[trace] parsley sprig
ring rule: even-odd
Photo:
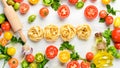
[[[7,53],[7,47],[2,47],[4,46],[0,45],[0,60],[3,59],[4,59],[4,62],[2,68],[4,68],[5,65],[10,58],[11,60],[11,55],[10,57]]]
[[[107,30],[105,30],[102,34],[103,36],[106,40],[106,45],[109,46],[111,41],[111,31],[109,27]]]
[[[24,43],[20,37],[18,38],[14,36],[13,36],[11,40],[11,43],[19,43],[23,45],[25,44],[25,41]]]
[[[60,5],[60,0],[54,0],[52,4],[51,3],[52,10],[53,8],[56,12],[57,10],[61,4]]]
[[[100,18],[99,21],[101,23],[105,22],[105,19],[104,18]]]
[[[108,4],[107,6],[106,4],[107,11],[109,14],[116,15],[116,12],[120,12],[120,10],[116,10]]]
[[[68,50],[72,53],[70,54],[71,60],[86,60],[82,58],[81,58],[79,54],[77,54],[79,53],[75,51],[74,45],[70,44],[67,40],[66,42],[63,42],[60,47],[59,50]]]
[[[74,46],[72,45],[67,41],[62,43],[60,48],[58,49],[61,50],[67,49],[73,51],[74,51]]]

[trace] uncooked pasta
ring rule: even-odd
[[[76,29],[76,32],[79,39],[86,40],[88,39],[91,33],[91,29],[89,25],[87,24],[83,24],[79,25]]]
[[[44,29],[44,38],[48,41],[56,41],[59,37],[59,30],[57,26],[51,24],[51,25],[46,26]]]
[[[60,28],[60,30],[61,37],[64,41],[68,41],[72,39],[76,34],[76,30],[72,25],[68,24],[64,25]]]
[[[28,31],[28,37],[31,39],[29,40],[36,41],[36,42],[42,39],[43,37],[43,30],[38,26],[35,26],[31,27]]]

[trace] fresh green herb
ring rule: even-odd
[[[58,49],[61,50],[67,49],[73,51],[74,51],[74,46],[68,43],[70,42],[67,41],[62,43],[60,48]]]
[[[91,63],[90,66],[92,68],[96,68],[96,65],[93,63]]]
[[[113,14],[111,15],[116,15],[116,12],[118,11],[114,10],[113,6],[112,8],[109,4],[107,6],[106,4],[107,12]]]
[[[7,47],[2,47],[4,46],[0,45],[0,60],[3,59],[4,59],[4,63],[2,67],[3,68],[4,68],[4,67],[6,63],[6,62],[12,57],[7,54]]]
[[[112,0],[112,2],[115,2],[117,0]]]
[[[106,40],[106,44],[107,46],[110,45],[111,37],[111,32],[109,27],[107,30],[105,30],[102,34],[103,36]]]
[[[61,4],[58,2],[53,2],[55,3],[51,4],[51,6],[56,12],[57,10]]]
[[[107,48],[107,52],[111,54],[113,56],[118,59],[120,59],[120,54],[114,46],[111,46]]]
[[[115,57],[115,58],[120,59],[120,53],[117,53]]]
[[[0,53],[4,54],[5,46],[4,48],[1,44],[0,46]]]
[[[101,23],[105,22],[105,19],[104,18],[100,18],[99,22]]]
[[[71,59],[74,60],[79,60],[80,57],[78,53],[76,52],[72,52],[70,55]]]
[[[41,62],[38,64],[38,68],[44,68],[44,67],[49,60],[44,56],[45,59]]]
[[[11,43],[19,43],[23,45],[26,44],[20,39],[22,38],[18,38],[14,36],[13,36],[11,40]]]
[[[54,0],[52,4],[51,5],[52,9],[53,8],[56,12],[57,10],[61,4],[60,5],[60,0]]]

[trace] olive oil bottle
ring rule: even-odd
[[[96,33],[95,35],[97,48],[97,53],[94,57],[93,59],[93,63],[95,63],[96,67],[97,68],[107,68],[111,66],[112,66],[113,56],[111,54],[107,53],[106,49],[106,45],[105,41],[104,41],[101,33]]]

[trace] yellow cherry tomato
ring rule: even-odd
[[[13,47],[9,47],[7,50],[7,54],[11,56],[12,56],[16,53],[16,49]]]
[[[59,57],[58,57],[60,61],[60,62],[65,63],[69,61],[70,57],[70,52],[66,50],[62,51],[59,53]]]
[[[11,40],[13,35],[12,34],[12,33],[8,31],[9,32],[5,32],[4,34],[4,38],[7,40]]]
[[[29,3],[34,5],[35,4],[36,4],[40,1],[38,0],[29,0]]]
[[[120,27],[120,17],[116,17],[114,20],[114,23],[113,24],[115,28],[116,28]]]
[[[109,4],[111,0],[101,0],[103,4],[107,5],[108,4]]]

